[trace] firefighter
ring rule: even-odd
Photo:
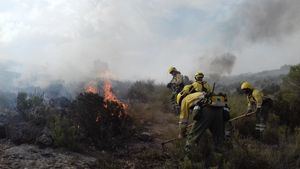
[[[252,112],[255,112],[256,114],[256,126],[255,128],[256,132],[256,136],[259,138],[261,138],[265,129],[266,129],[266,124],[268,117],[268,113],[272,105],[272,100],[269,98],[264,97],[263,93],[257,89],[253,88],[253,86],[248,82],[243,82],[241,86],[241,90],[247,95],[248,105],[246,115]]]
[[[171,89],[172,91],[173,92],[177,94],[183,89],[184,85],[184,77],[175,67],[171,66],[169,69],[169,74],[171,74],[173,78],[172,79],[168,84],[167,87]]]
[[[218,161],[220,165],[222,165],[223,155],[224,151],[223,146],[225,134],[224,127],[225,123],[224,116],[224,112],[226,104],[226,96],[222,95],[214,95],[213,93],[198,92],[191,94],[186,97],[187,99],[191,95],[197,95],[198,99],[193,110],[192,116],[193,122],[189,132],[187,132],[187,125],[188,117],[185,113],[181,117],[180,124],[180,131],[179,138],[187,137],[185,148],[185,160],[191,161],[191,150],[192,146],[197,144],[200,140],[206,130],[209,129],[212,134],[213,138],[214,148],[215,148],[213,154],[219,157]],[[208,159],[203,159],[207,168],[209,164]]]
[[[175,67],[171,66],[169,69],[169,74],[171,74],[173,78],[172,79],[167,85],[168,88],[171,89],[172,93],[171,98],[171,104],[173,109],[176,113],[178,115],[180,110],[179,110],[180,108],[178,104],[176,102],[176,98],[178,93],[182,90],[185,85],[189,83],[188,77],[182,75]]]
[[[194,83],[190,85],[186,85],[182,91],[177,95],[177,102],[180,106],[180,110],[179,123],[180,133],[178,137],[181,138],[183,137],[183,133],[185,132],[185,128],[188,123],[189,112],[195,105],[199,100],[201,96],[203,96],[208,93],[212,92],[212,90],[210,86],[207,82],[203,81],[204,75],[202,72],[197,72],[194,77],[195,78],[195,82]]]
[[[195,81],[192,85],[193,87],[191,93],[193,93],[193,90],[197,92],[197,91],[210,92],[212,91],[210,90],[212,90],[210,85],[205,81],[203,81],[204,75],[202,72],[199,71],[195,74],[194,79],[195,77]]]

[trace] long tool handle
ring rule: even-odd
[[[251,112],[251,113],[241,115],[236,117],[229,120],[229,122],[235,121],[242,118],[250,116],[254,114],[255,114],[255,112]]]
[[[163,145],[173,142],[179,139],[180,138],[173,138],[168,140],[167,140],[161,143]],[[193,126],[193,122],[192,124],[190,124],[186,127],[189,129]]]

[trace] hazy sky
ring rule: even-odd
[[[174,65],[184,73],[190,75],[199,69],[209,73],[213,65],[209,65],[214,58],[228,53],[236,57],[232,73],[236,74],[248,72],[256,72],[267,69],[278,68],[282,65],[300,63],[300,41],[300,0],[294,0],[159,0],[0,0],[0,63],[9,65],[10,70],[22,72],[18,82],[44,85],[50,80],[63,79],[67,81],[82,80],[89,77],[110,76],[122,80],[127,79],[131,80],[151,78],[160,81],[170,80],[167,70],[169,66]]]

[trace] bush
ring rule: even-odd
[[[26,121],[31,121],[37,124],[41,124],[42,125],[46,123],[48,113],[47,115],[47,112],[46,107],[44,103],[44,100],[42,95],[34,95],[28,96],[27,93],[22,92],[17,94],[17,109],[22,116]]]
[[[241,148],[237,148],[233,150],[228,154],[228,161],[226,165],[226,168],[235,169],[270,169],[274,168],[272,166],[267,159],[260,154],[260,151],[262,150],[255,150],[257,149],[252,150],[248,150],[248,152],[246,152],[242,149]]]
[[[79,145],[78,147],[77,139],[78,135],[77,134],[77,128],[72,123],[69,119],[63,117],[55,116],[50,124],[50,129],[52,133],[52,136],[54,141],[54,145],[60,147],[65,147],[72,150],[78,150]]]
[[[89,93],[80,94],[74,101],[72,109],[73,113],[71,117],[74,121],[75,126],[78,126],[80,130],[86,137],[91,139],[95,145],[99,148],[114,148],[119,145],[121,146],[125,141],[124,139],[128,137],[131,133],[131,122],[130,118],[126,113],[123,105],[119,103],[110,101],[108,102],[104,102],[103,98],[97,94]]]
[[[288,126],[293,133],[295,128],[296,127],[300,125],[300,105],[299,107],[300,101],[300,65],[295,65],[297,66],[292,66],[288,75],[283,79],[283,83],[281,86],[280,92],[277,94],[275,102],[275,106],[274,108],[276,112],[276,114],[280,116],[280,121]]]
[[[130,88],[128,92],[127,97],[132,101],[136,101],[144,103],[149,102],[151,98],[151,94],[153,93],[155,88],[154,87],[154,81],[150,80],[146,81],[138,81],[133,84]]]

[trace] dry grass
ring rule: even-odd
[[[225,151],[223,163],[224,169],[251,169],[295,169],[300,167],[300,134],[292,135],[287,135],[285,131],[285,126],[281,126],[278,124],[279,120],[277,116],[271,115],[269,120],[268,127],[265,133],[265,139],[261,141],[258,141],[253,138],[255,122],[255,117],[249,117],[236,121],[234,124],[236,130],[234,136],[229,141]],[[165,108],[168,98],[166,91],[160,86],[154,90],[163,91],[151,96],[152,100],[146,103],[134,103],[131,107],[131,114],[138,124],[150,130],[159,141],[176,137],[178,132],[177,122],[178,118],[174,114],[170,113],[168,108]],[[216,166],[219,155],[212,152],[212,141],[209,133],[202,137],[203,138],[196,148],[194,147],[192,157],[193,163],[184,160],[184,149],[185,141],[183,140],[176,141],[166,146],[165,158],[162,162],[162,166],[157,168],[202,168],[205,162],[210,164],[210,166]],[[229,96],[229,104],[231,108],[231,117],[235,117],[242,114],[246,110],[247,106],[246,96],[237,94]],[[157,150],[146,150],[145,155],[141,156],[146,162],[149,157],[150,158],[155,160],[158,155]]]

